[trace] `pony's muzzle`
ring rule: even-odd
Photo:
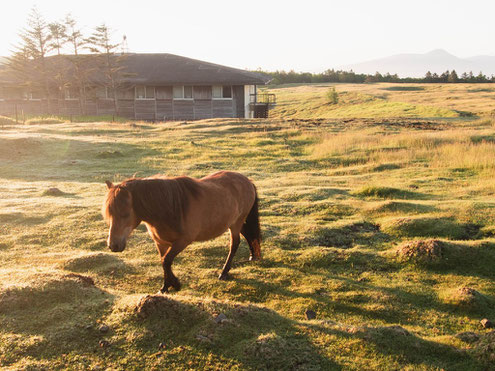
[[[126,245],[126,240],[124,239],[119,240],[121,241],[112,241],[108,240],[107,243],[108,246],[112,252],[121,252],[125,249]]]

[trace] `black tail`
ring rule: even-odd
[[[241,233],[246,239],[250,247],[252,257],[256,259],[261,258],[260,246],[262,238],[261,233],[259,218],[259,214],[258,205],[259,201],[255,186],[255,200],[253,205],[246,219],[245,223],[242,228]]]

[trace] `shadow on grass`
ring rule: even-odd
[[[158,343],[166,342],[166,345],[162,351],[160,364],[168,364],[171,358],[177,357],[173,350],[178,348],[190,350],[181,354],[177,360],[182,361],[199,367],[206,357],[236,365],[244,369],[275,369],[279,370],[312,369],[340,370],[341,366],[325,355],[314,345],[311,338],[297,327],[297,323],[280,315],[274,311],[253,305],[192,298],[188,297],[155,295],[142,298],[136,306],[131,306],[124,315],[123,324],[128,332],[142,334],[130,345],[137,350],[149,351],[157,348]],[[221,312],[226,318],[219,324],[214,319]],[[117,346],[125,346],[123,339]]]
[[[0,327],[6,332],[23,335],[18,340],[8,343],[0,343],[0,352],[4,355],[1,359],[0,366],[7,366],[24,357],[29,357],[44,361],[59,357],[63,354],[74,352],[79,354],[95,352],[98,348],[98,340],[102,336],[95,327],[96,321],[100,318],[111,308],[114,298],[112,294],[95,286],[90,277],[73,274],[66,275],[45,275],[41,276],[27,286],[10,288],[0,292]]]

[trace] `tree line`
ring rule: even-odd
[[[36,92],[38,98],[46,99],[49,110],[52,99],[70,96],[79,100],[83,113],[86,100],[91,89],[96,86],[104,88],[108,93],[109,97],[113,98],[116,112],[118,112],[116,95],[118,86],[124,73],[121,62],[124,55],[118,53],[121,44],[112,42],[112,30],[104,23],[94,28],[89,36],[84,35],[81,28],[70,13],[64,19],[49,23],[34,6],[27,19],[26,26],[19,32],[20,40],[7,60],[4,72],[15,82],[16,86],[30,92]]]
[[[495,83],[495,76],[488,77],[481,72],[475,76],[472,71],[467,73],[463,73],[459,76],[455,70],[449,71],[448,70],[441,74],[426,72],[425,76],[421,78],[414,78],[410,77],[402,78],[397,75],[388,73],[384,74],[377,72],[374,74],[361,74],[350,71],[329,69],[321,73],[297,72],[292,70],[288,72],[282,71],[269,72],[260,70],[256,71],[266,74],[272,78],[270,84],[275,85],[293,83],[366,83],[380,82],[401,83]]]

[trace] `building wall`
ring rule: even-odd
[[[193,99],[173,99],[168,87],[156,87],[154,99],[117,99],[119,115],[130,119],[159,121],[178,120],[197,120],[197,119],[246,117],[246,88],[241,85],[234,85],[232,89],[232,99],[212,99],[211,94],[211,87],[194,87]],[[0,115],[13,115],[17,112],[18,116],[36,114],[83,115],[116,115],[114,99],[96,98],[83,102],[78,99],[59,99],[51,100],[49,105],[46,100],[32,100],[12,99],[0,100]]]

